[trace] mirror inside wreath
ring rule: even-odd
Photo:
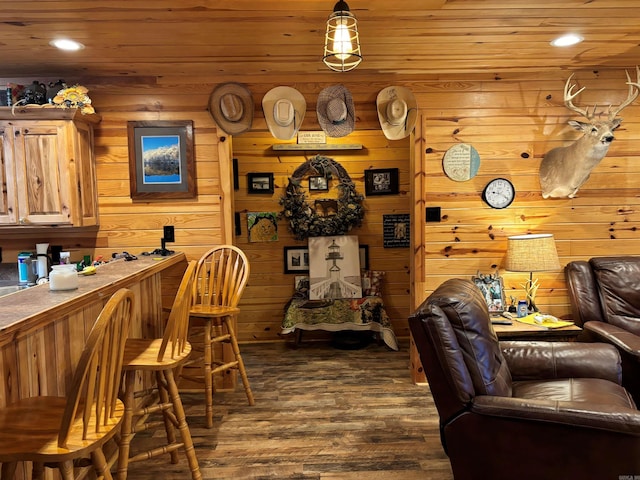
[[[317,155],[301,165],[295,170],[290,178],[284,196],[279,200],[282,207],[281,217],[287,220],[289,229],[297,240],[303,240],[309,237],[341,235],[346,233],[353,228],[361,225],[364,217],[363,196],[358,193],[352,180],[344,168],[337,162],[330,158]]]

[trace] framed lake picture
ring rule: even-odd
[[[196,184],[193,139],[193,121],[130,121],[128,125],[128,134],[130,189],[132,198],[148,200],[158,199],[192,198],[196,196]]]

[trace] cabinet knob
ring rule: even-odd
[[[19,222],[21,225],[25,225],[30,223],[28,219],[24,217],[22,217],[19,220]]]

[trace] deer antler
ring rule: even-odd
[[[564,104],[569,110],[573,111],[590,120],[595,116],[595,105],[593,111],[590,115],[588,109],[583,109],[576,107],[573,103],[573,99],[579,95],[587,87],[583,87],[573,94],[573,90],[576,86],[575,84],[571,84],[571,80],[574,74],[571,74],[566,83],[564,89]]]
[[[637,78],[636,82],[632,82],[627,70],[625,72],[628,81],[626,82],[629,86],[628,96],[626,100],[622,103],[614,110],[612,111],[610,105],[608,112],[608,116],[610,121],[614,119],[620,111],[621,111],[635,100],[640,92],[640,68],[636,65],[636,70]]]

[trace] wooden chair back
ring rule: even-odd
[[[125,343],[134,311],[134,296],[132,291],[124,288],[114,293],[102,309],[87,339],[67,395],[68,399],[59,431],[58,447],[65,448],[75,421],[81,416],[83,424],[82,438],[86,440],[88,431],[100,432],[115,415],[121,377]]]
[[[169,354],[172,359],[184,352],[188,344],[189,315],[192,299],[192,294],[197,262],[193,260],[188,263],[174,300],[158,354],[157,361],[162,362],[168,348],[170,348]]]
[[[213,307],[234,307],[238,305],[249,276],[249,264],[245,254],[237,247],[230,245],[222,245],[213,248],[204,254],[198,261],[193,294],[193,303]]]

